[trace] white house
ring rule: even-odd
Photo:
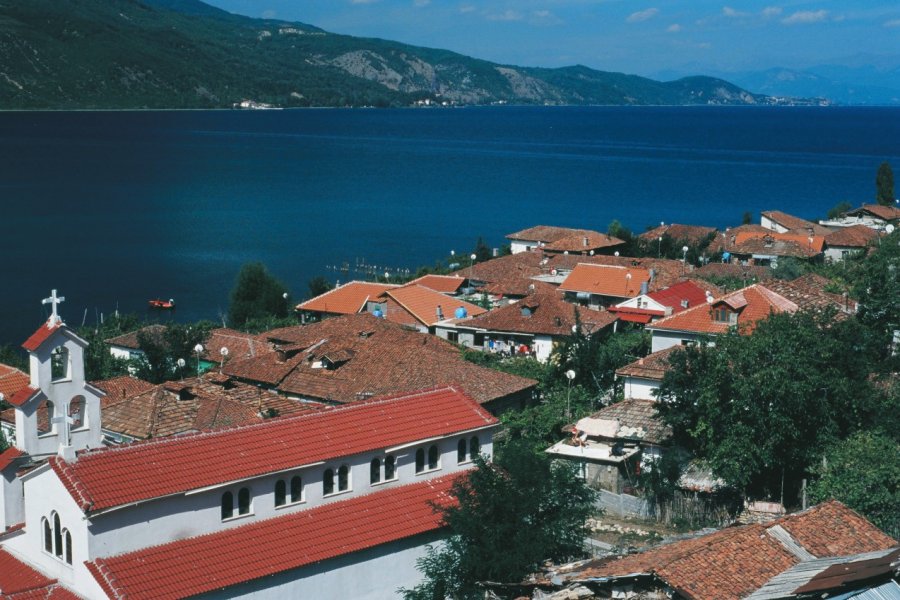
[[[106,448],[94,448],[100,438],[99,395],[82,380],[81,360],[84,344],[54,314],[26,343],[31,355],[32,390],[14,403],[17,413],[17,445],[0,455],[0,563],[13,563],[15,568],[0,571],[0,591],[21,585],[21,572],[86,598],[228,597],[393,598],[399,586],[412,587],[421,579],[415,565],[427,545],[440,539],[442,524],[431,503],[447,502],[449,489],[461,472],[472,467],[476,454],[492,454],[492,435],[499,421],[454,386],[412,392],[244,426]],[[70,415],[68,398],[83,397],[85,409],[72,417],[51,419],[54,430],[38,434],[35,408],[45,396],[52,414]],[[68,350],[69,378],[61,379],[52,363],[59,347]]]

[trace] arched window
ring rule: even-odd
[[[234,514],[234,506],[233,493],[229,491],[224,493],[223,494],[221,500],[221,516],[222,520],[224,520],[232,518]]]
[[[49,521],[46,517],[42,517],[42,526],[44,542],[44,550],[47,552],[52,554],[53,550],[53,539],[51,526]]]
[[[62,531],[60,519],[58,514],[53,513],[53,528],[54,554],[58,557],[62,557],[63,548]]]
[[[381,460],[378,458],[374,458],[370,464],[370,483],[373,484],[380,482],[381,478]]]
[[[51,356],[51,376],[52,380],[69,379],[69,354],[68,349],[64,346],[59,346],[52,351]]]
[[[432,445],[428,451],[428,466],[429,470],[433,470],[439,468],[439,453],[437,445]]]
[[[395,459],[393,455],[387,455],[384,460],[384,476],[387,481],[395,479],[396,475],[395,466]]]
[[[303,493],[302,478],[299,476],[293,476],[290,482],[290,501],[294,503],[302,501],[302,491]]]
[[[425,469],[425,453],[424,449],[420,448],[416,451],[416,468],[415,466],[416,473],[422,473]]]
[[[55,416],[55,407],[52,401],[48,400],[43,400],[38,406],[36,414],[37,416],[37,424],[38,434],[45,434],[53,432],[55,427],[53,420]]]
[[[457,456],[458,464],[465,463],[467,456],[467,443],[465,439],[460,439],[458,443]]]
[[[72,540],[70,532],[67,530],[63,530],[64,547],[64,554],[65,562],[71,565],[73,563],[72,554]]]
[[[328,495],[334,493],[334,470],[329,468],[324,471],[323,480],[323,495]]]
[[[73,429],[81,428],[86,424],[85,417],[85,400],[84,396],[78,395],[71,399],[69,406],[69,416],[74,420],[70,427]]]
[[[338,471],[338,491],[346,491],[349,487],[349,469],[346,465],[342,465]]]
[[[274,500],[276,508],[285,505],[287,501],[287,483],[283,480],[278,480],[275,484],[275,498]]]
[[[473,461],[480,453],[480,442],[478,436],[474,436],[470,438],[469,450],[470,458]]]
[[[251,497],[249,488],[244,487],[239,490],[238,495],[238,515],[244,515],[249,514],[251,506]]]

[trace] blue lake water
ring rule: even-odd
[[[882,160],[891,162],[900,179],[900,108],[771,108],[657,107],[523,108],[505,107],[421,110],[355,110],[0,113],[0,254],[4,272],[0,282],[0,343],[20,343],[48,314],[39,301],[54,287],[68,298],[61,311],[73,326],[118,310],[145,313],[148,298],[176,298],[178,320],[215,319],[227,309],[228,295],[241,264],[261,260],[301,299],[312,276],[348,279],[327,266],[364,260],[381,270],[430,264],[454,250],[467,254],[481,235],[491,246],[503,245],[505,234],[540,223],[604,230],[614,218],[638,232],[661,221],[724,226],[739,224],[743,212],[778,209],[806,217],[821,216],[841,200],[857,204],[873,200],[875,172]]]

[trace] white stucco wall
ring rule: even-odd
[[[653,392],[659,389],[660,382],[655,380],[627,376],[623,378],[624,392],[624,398],[655,400],[656,396]]]
[[[547,335],[535,335],[533,342],[533,348],[536,354],[536,359],[542,363],[548,361],[552,352],[554,345],[552,336]]]
[[[533,241],[513,240],[510,244],[510,248],[511,254],[515,254],[528,251],[538,246],[538,241]]]
[[[8,527],[24,522],[24,506],[23,489],[21,480],[15,476],[16,469],[14,465],[9,465],[0,475],[0,531],[4,530]]]

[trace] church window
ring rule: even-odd
[[[69,408],[69,415],[72,419],[71,427],[74,429],[79,428],[85,425],[85,397],[80,395],[75,397],[70,401]]]
[[[416,473],[422,473],[425,469],[425,452],[423,448],[419,448],[416,453],[416,468],[415,466]]]
[[[251,496],[249,488],[243,487],[238,492],[238,515],[245,515],[250,513],[251,505]]]
[[[63,548],[62,539],[62,531],[60,519],[58,514],[54,513],[53,516],[53,542],[55,556],[62,557]]]
[[[324,471],[323,480],[323,495],[329,495],[334,493],[334,470],[329,468]]]
[[[221,500],[221,516],[222,520],[231,519],[234,515],[234,498],[232,492],[228,491],[223,494]]]
[[[345,491],[349,489],[349,469],[347,465],[342,465],[338,470],[338,491]]]
[[[301,502],[303,498],[302,496],[303,492],[302,479],[300,476],[293,476],[290,481],[290,501],[293,503]]]
[[[53,419],[55,416],[55,407],[52,401],[48,400],[44,400],[38,405],[37,412],[37,427],[39,435],[51,433],[54,431]]]
[[[432,445],[428,451],[428,466],[429,470],[434,470],[439,468],[439,453],[437,445]]]
[[[467,456],[467,443],[465,439],[460,439],[458,443],[457,458],[458,464],[466,462]]]
[[[275,484],[275,495],[274,502],[276,507],[284,506],[287,502],[287,485],[285,480],[278,480]]]
[[[469,446],[470,460],[474,460],[480,453],[480,441],[477,435],[470,438]]]
[[[42,525],[44,541],[44,550],[47,552],[52,554],[53,550],[53,539],[51,527],[49,520],[45,516],[42,519]]]
[[[65,562],[71,565],[73,561],[72,556],[72,540],[70,532],[67,530],[63,530],[64,547],[64,556]]]
[[[384,460],[384,477],[387,482],[396,478],[395,459],[393,455],[387,455]]]
[[[379,483],[381,480],[381,460],[378,458],[374,458],[370,464],[370,483],[373,484]]]
[[[69,354],[68,349],[64,346],[59,346],[52,351],[51,356],[51,377],[53,381],[67,379],[70,377],[69,372]]]

